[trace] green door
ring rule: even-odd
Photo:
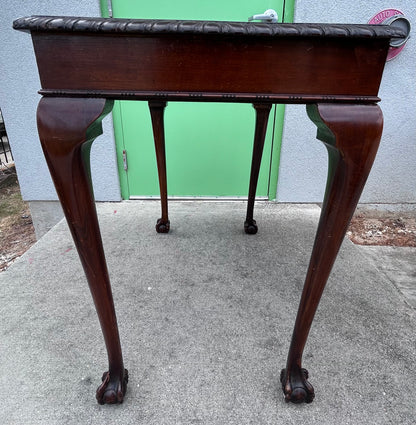
[[[247,197],[254,132],[255,112],[251,104],[204,103],[169,102],[165,112],[165,124],[168,194],[175,197]],[[147,198],[159,195],[159,188],[151,122],[147,102],[117,101],[114,106],[113,115],[121,190],[123,199]],[[226,2],[199,0],[158,0],[150,1],[112,0],[113,18],[222,20],[247,21],[248,17],[272,8],[278,13],[279,21],[292,21],[294,0],[230,0]],[[278,105],[271,111],[256,197],[274,198],[276,192],[278,165],[284,109],[284,105]],[[102,14],[108,16],[108,0],[101,0]]]

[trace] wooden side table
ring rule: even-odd
[[[37,115],[40,140],[59,197],[88,280],[107,348],[109,364],[96,395],[99,403],[121,403],[126,391],[128,375],[124,367],[117,323],[93,196],[89,164],[90,147],[95,138],[102,133],[101,119],[112,110],[113,99],[147,100],[149,104],[154,133],[162,202],[162,216],[157,223],[157,231],[168,232],[170,223],[168,218],[163,113],[167,101],[215,102],[244,102],[253,104],[256,112],[256,122],[247,214],[245,228],[247,233],[256,233],[257,229],[253,214],[255,192],[269,111],[273,103],[305,103],[308,116],[318,126],[317,136],[327,147],[329,158],[328,182],[315,242],[297,316],[286,366],[280,377],[286,400],[297,403],[313,401],[314,392],[302,363],[302,354],[320,298],[376,154],[382,131],[383,120],[377,97],[390,39],[406,36],[400,29],[384,26],[311,24],[278,24],[196,21],[141,20],[36,16],[15,20],[13,28],[31,32],[42,88]]]

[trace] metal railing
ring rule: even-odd
[[[9,142],[2,114],[0,108],[0,167],[3,168],[3,166],[12,165],[13,161],[13,156],[11,151]]]

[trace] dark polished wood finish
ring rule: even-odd
[[[267,129],[267,125],[270,111],[272,105],[267,103],[262,103],[260,104],[252,104],[256,111],[256,120],[251,169],[249,187],[248,201],[246,219],[244,223],[244,229],[247,234],[256,234],[258,230],[257,224],[253,217],[255,197],[259,174],[265,138]]]
[[[164,120],[164,111],[167,103],[164,101],[149,101],[149,107],[151,116],[154,138],[158,172],[160,190],[162,214],[161,218],[158,219],[156,225],[156,231],[159,233],[168,233],[170,229],[170,222],[168,217],[167,182],[166,160],[165,143]]]
[[[254,199],[268,116],[272,103],[306,103],[308,115],[318,127],[317,137],[325,143],[329,156],[328,182],[319,225],[296,321],[286,366],[281,373],[282,386],[287,402],[312,402],[314,394],[306,369],[302,368],[302,355],[313,319],[327,280],[376,154],[382,131],[382,113],[377,105],[379,88],[390,39],[406,36],[400,29],[386,26],[312,24],[267,24],[224,22],[133,20],[118,19],[55,17],[28,17],[14,21],[14,28],[31,32],[42,86],[38,114],[38,127],[43,150],[86,274],[100,321],[109,358],[109,367],[97,392],[99,403],[117,403],[123,401],[128,378],[123,362],[115,313],[93,197],[89,168],[89,153],[92,142],[101,132],[101,120],[112,108],[112,99],[139,99],[149,101],[156,150],[162,202],[162,216],[157,225],[157,231],[169,231],[163,115],[167,101],[252,102],[256,110],[256,125],[246,224],[246,233],[256,233],[257,227],[253,217]]]
[[[286,400],[296,402],[311,402],[314,397],[314,389],[307,380],[308,372],[301,367],[302,355],[313,319],[326,283],[367,178],[376,155],[382,132],[383,120],[380,108],[376,105],[341,105],[318,104],[307,106],[308,115],[318,128],[317,137],[325,144],[328,151],[329,167],[326,191],[320,219],[294,329],[286,367],[281,374],[281,381]]]
[[[103,333],[109,359],[109,371],[104,374],[102,384],[97,391],[97,399],[100,404],[121,402],[126,390],[128,374],[124,368],[117,324],[111,289],[94,202],[90,171],[90,150],[94,139],[102,133],[101,120],[112,110],[113,102],[103,99],[43,98],[39,103],[37,114],[38,128],[43,151],[80,258],[88,281]]]

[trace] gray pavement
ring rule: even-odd
[[[6,271],[0,274],[0,424],[222,424],[414,424],[416,420],[416,342],[416,317],[412,283],[416,285],[414,262],[416,250],[411,248],[394,249],[357,247],[346,239],[342,247],[317,313],[305,351],[304,362],[316,391],[316,400],[310,405],[292,405],[284,402],[279,382],[280,369],[284,366],[319,214],[318,206],[258,203],[255,210],[260,232],[255,236],[245,235],[242,228],[246,203],[194,202],[170,202],[171,234],[157,235],[153,228],[160,211],[158,202],[125,202],[98,205],[102,234],[110,272],[126,366],[131,374],[128,393],[121,406],[98,406],[94,397],[102,373],[107,367],[103,340],[85,278],[65,222],[61,222]]]

